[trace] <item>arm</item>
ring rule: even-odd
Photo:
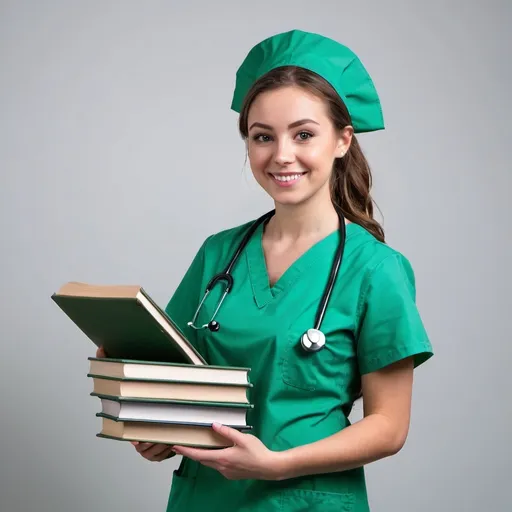
[[[407,358],[382,369],[362,376],[362,384],[364,403],[364,419],[325,439],[278,453],[276,458],[275,479],[280,480],[304,475],[340,471],[355,468],[397,453],[403,446],[406,440],[409,427],[413,377],[413,358]]]
[[[254,436],[242,433],[223,425],[214,424],[212,429],[234,442],[234,446],[219,450],[209,450],[178,446],[173,447],[175,452],[200,462],[219,471],[228,479],[242,479],[253,478],[267,480],[282,480],[303,475],[348,470],[391,455],[399,451],[403,445],[407,436],[409,426],[413,373],[413,359],[409,357],[362,376],[363,394],[365,401],[364,411],[365,417],[360,421],[329,437],[316,442],[279,452],[269,450]]]
[[[358,336],[358,363],[361,374],[364,405],[364,419],[325,439],[289,450],[282,454],[278,478],[286,478],[312,473],[339,471],[358,467],[397,453],[405,443],[409,428],[414,367],[427,360],[432,354],[431,347],[415,303],[416,294],[414,272],[408,260],[399,253],[392,253],[375,266],[369,275],[363,297]]]

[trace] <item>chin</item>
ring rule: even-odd
[[[273,199],[275,203],[285,206],[298,206],[304,203],[308,200],[310,196],[307,196],[303,194],[294,193],[282,194],[278,194],[272,193],[274,194],[270,194],[271,198]]]

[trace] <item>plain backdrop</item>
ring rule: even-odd
[[[0,345],[0,512],[165,511],[172,471],[180,460],[152,464],[138,455],[130,444],[98,439],[97,399],[89,396],[88,360],[96,349],[49,298],[65,281],[142,284],[161,306],[165,306],[202,241],[211,233],[249,221],[273,206],[252,177],[230,105],[236,70],[251,47],[265,37],[294,28],[319,32],[354,49],[372,75],[383,105],[387,130],[359,137],[374,172],[374,193],[389,243],[411,260],[417,277],[418,304],[435,350],[435,357],[416,372],[411,429],[407,444],[397,456],[367,466],[368,489],[373,512],[510,511],[511,442],[510,323],[511,298],[510,117],[512,4],[508,1],[282,1],[139,1],[5,0],[0,2]]]

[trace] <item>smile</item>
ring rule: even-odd
[[[302,176],[306,174],[305,172],[301,173],[289,174],[284,175],[276,174],[270,174],[275,182],[281,186],[290,186],[298,182],[302,177]]]

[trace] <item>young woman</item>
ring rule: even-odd
[[[256,224],[252,221],[209,237],[201,247],[166,309],[210,364],[251,367],[250,402],[255,405],[247,417],[254,430],[248,434],[217,425],[211,427],[234,443],[232,448],[209,450],[135,442],[137,452],[149,460],[161,461],[176,453],[183,455],[180,467],[174,474],[167,510],[192,512],[369,511],[363,466],[400,451],[408,434],[414,368],[428,359],[433,352],[415,303],[415,279],[409,260],[385,243],[383,229],[373,217],[370,169],[354,134],[383,129],[382,109],[371,79],[358,58],[345,46],[319,35],[295,30],[266,39],[252,49],[238,71],[232,108],[240,113],[239,124],[254,177],[274,201],[275,210]],[[207,296],[194,322],[195,328],[190,325],[210,279],[225,268],[250,228],[254,227],[233,268],[233,288],[222,303],[211,329],[199,327],[210,322],[223,295],[224,285],[218,283]],[[365,418],[351,425],[348,418],[353,402],[362,395]]]

